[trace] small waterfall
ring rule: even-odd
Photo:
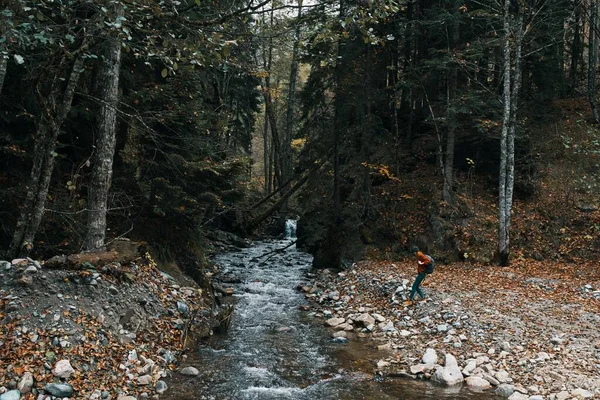
[[[296,228],[297,224],[296,220],[286,220],[284,236],[285,239],[296,239]]]

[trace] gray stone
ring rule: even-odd
[[[38,272],[38,270],[34,265],[30,265],[25,269],[24,273],[29,274],[34,274]]]
[[[452,354],[448,353],[445,356],[445,367],[458,367],[457,361],[455,357]]]
[[[529,397],[528,396],[518,392],[514,392],[511,396],[508,397],[508,400],[528,400]]]
[[[137,383],[138,385],[143,386],[149,385],[152,384],[152,377],[149,375],[143,375],[139,377],[138,376]]]
[[[412,365],[410,368],[410,372],[414,375],[418,375],[416,374],[422,373],[427,370],[427,365],[425,364],[416,364],[418,365]]]
[[[108,290],[111,295],[115,296],[119,294],[119,290],[114,286],[111,285]]]
[[[482,378],[475,376],[471,377],[469,377],[465,380],[469,388],[470,388],[478,390],[486,390],[491,388],[491,387],[490,383],[486,380]]]
[[[496,388],[495,393],[505,398],[509,398],[514,392],[514,386],[509,384],[501,384]]]
[[[74,391],[71,385],[67,384],[57,383],[51,383],[44,386],[44,391],[54,396],[62,398],[65,397],[69,397],[73,395]]]
[[[468,376],[475,370],[476,366],[476,361],[474,360],[470,360],[466,363],[468,364],[463,368],[462,373],[466,376]]]
[[[64,359],[57,362],[54,367],[52,371],[54,375],[60,378],[67,379],[75,372],[70,363],[69,360]],[[62,347],[68,347],[66,346],[62,346],[62,342],[61,344]]]
[[[160,380],[159,380],[156,385],[155,389],[158,394],[163,394],[168,388],[168,386],[164,381]]]
[[[440,332],[446,332],[448,330],[448,326],[445,324],[441,324],[437,326],[437,331]]]
[[[487,380],[489,383],[495,386],[498,386],[502,383],[495,378],[488,374],[483,374],[483,379]]]
[[[24,372],[23,376],[17,386],[17,389],[23,394],[25,394],[31,392],[32,386],[33,388],[34,380],[33,375],[29,372]]]
[[[341,331],[336,332],[332,335],[334,338],[339,337],[346,338],[348,335],[349,334],[345,331],[343,330]]]
[[[371,315],[367,313],[363,313],[356,317],[355,322],[362,325],[362,326],[367,327],[374,324],[375,320]]]
[[[544,396],[540,395],[531,395],[533,396],[529,396],[528,400],[545,400]]]
[[[177,308],[180,313],[185,316],[189,314],[189,306],[183,302],[179,301],[177,301]]]
[[[566,400],[570,398],[571,397],[569,392],[565,391],[562,391],[557,394],[556,395],[556,400]]]
[[[11,390],[1,395],[0,396],[0,400],[19,400],[21,396],[21,392],[18,390]]]
[[[100,400],[102,396],[102,392],[100,390],[96,389],[90,396],[88,400]]]
[[[435,350],[431,348],[428,348],[422,358],[422,362],[425,364],[436,364],[438,360],[438,358],[437,354]]]
[[[188,366],[190,367],[186,367],[180,370],[180,372],[182,375],[191,376],[197,376],[199,373],[198,369],[197,369],[194,367]]]
[[[457,385],[463,382],[464,380],[461,370],[456,366],[450,366],[448,367],[438,367],[434,373],[431,379],[432,381],[449,386]]]
[[[334,317],[325,321],[326,326],[335,327],[344,323],[345,323],[346,320],[344,318],[340,318]]]
[[[511,383],[512,381],[507,371],[503,370],[501,370],[497,372],[496,373],[494,376],[500,383]]]
[[[382,323],[380,322],[385,322],[385,317],[379,314],[373,313],[372,316],[376,321]]]
[[[571,391],[571,395],[576,397],[583,398],[591,398],[595,395],[591,392],[580,388],[576,389]]]

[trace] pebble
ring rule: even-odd
[[[195,367],[189,366],[180,370],[180,374],[188,376],[195,376],[199,375],[199,371]]]
[[[158,380],[155,389],[158,394],[163,394],[168,388],[168,386],[164,381],[160,380]]]
[[[0,400],[19,400],[21,396],[21,392],[18,390],[10,390],[0,396]]]
[[[57,383],[51,383],[44,386],[44,391],[54,396],[63,398],[64,397],[69,397],[73,395],[74,391],[71,385],[67,384]]]
[[[64,359],[59,361],[55,364],[55,365],[52,371],[53,375],[58,377],[60,378],[67,379],[75,372],[70,363],[69,360]],[[61,342],[61,347],[66,347],[68,346],[63,346]]]
[[[34,382],[33,375],[29,372],[24,372],[23,376],[17,386],[17,388],[22,394],[26,394],[30,392],[33,387]]]
[[[465,381],[468,386],[473,389],[480,390],[486,390],[490,388],[492,388],[491,387],[490,383],[486,380],[482,378],[475,376],[471,377],[467,377]]]

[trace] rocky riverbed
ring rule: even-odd
[[[113,263],[101,267],[85,263],[74,268],[56,269],[31,259],[0,261],[0,400],[34,399],[39,400],[62,398],[99,400],[104,399],[131,400],[149,398],[156,399],[168,389],[164,379],[170,372],[177,369],[178,358],[190,328],[210,330],[215,315],[204,293],[190,279],[177,282],[173,277],[159,271],[151,257],[147,254],[125,264]]]
[[[376,348],[391,350],[391,356],[372,361],[374,371],[380,375],[432,380],[442,385],[466,385],[474,391],[487,391],[512,400],[559,400],[589,398],[600,398],[600,306],[598,273],[581,271],[575,266],[544,264],[530,265],[530,269],[482,267],[468,264],[436,267],[436,272],[427,278],[423,286],[427,298],[412,305],[404,305],[415,274],[415,263],[409,260],[405,262],[359,262],[346,271],[337,273],[327,270],[311,273],[312,284],[298,287],[312,302],[311,315],[330,327],[332,336],[338,341],[370,338]]]

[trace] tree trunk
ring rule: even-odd
[[[449,73],[447,85],[447,127],[446,150],[446,154],[443,191],[443,197],[446,202],[450,203],[452,199],[454,168],[454,156],[457,121],[454,102],[456,97],[458,76],[458,64],[453,60]],[[453,52],[456,47],[459,39],[459,25],[456,20],[452,28],[451,48]]]
[[[70,110],[75,91],[83,68],[83,58],[76,57],[68,83],[64,93],[62,103],[58,108],[56,115],[52,114],[58,93],[58,80],[55,81],[49,97],[50,104],[47,104],[47,113],[41,119],[35,139],[33,164],[24,205],[9,249],[9,255],[14,256],[27,256],[33,247],[33,242],[44,213],[46,200],[54,165],[56,142],[62,125]]]
[[[592,1],[590,8],[589,35],[589,47],[588,54],[589,58],[588,73],[588,96],[593,116],[596,123],[600,123],[600,116],[596,99],[596,90],[597,86],[596,81],[598,58],[598,25],[597,21],[598,17],[598,5],[596,1]]]
[[[521,73],[521,51],[523,32],[523,19],[522,14],[517,15],[514,27],[515,31],[512,36],[514,40],[514,74],[512,73],[513,63],[511,55],[511,23],[514,19],[511,16],[509,8],[510,0],[506,0],[504,11],[504,26],[505,32],[503,73],[504,77],[503,94],[503,123],[501,133],[501,153],[499,189],[499,245],[498,252],[500,264],[505,265],[509,264],[510,246],[510,228],[515,174],[514,163],[517,106],[520,87]]]
[[[92,175],[88,192],[88,208],[87,235],[84,242],[84,250],[91,250],[98,249],[105,246],[107,208],[108,196],[112,180],[112,170],[116,139],[117,109],[119,93],[119,80],[121,60],[121,43],[115,35],[107,40],[104,62],[100,66],[99,77],[100,98],[102,102],[98,118],[98,134],[95,147],[95,157]],[[115,12],[115,18],[123,17],[123,5],[117,4]]]
[[[3,84],[4,82],[7,70],[7,58],[0,54],[0,95],[2,92]]]
[[[291,178],[293,168],[291,144],[293,137],[294,116],[295,112],[296,89],[298,70],[298,55],[300,39],[300,19],[302,15],[302,8],[303,0],[298,0],[298,8],[297,21],[294,40],[293,44],[288,93],[288,100],[286,118],[286,132],[283,145],[283,159],[282,182],[286,182]]]

